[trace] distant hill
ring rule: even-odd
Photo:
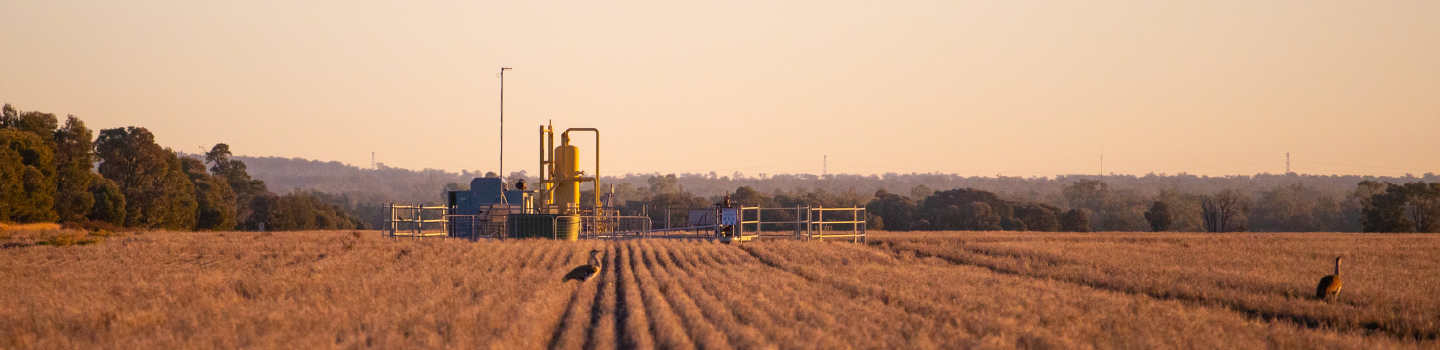
[[[1210,177],[1184,174],[1166,175],[1059,175],[1052,177],[968,177],[952,174],[928,173],[865,175],[840,174],[836,175],[787,174],[752,177],[737,173],[730,176],[697,173],[667,174],[654,173],[607,176],[601,179],[607,191],[614,185],[617,202],[630,206],[646,204],[659,193],[691,193],[699,203],[713,202],[743,186],[777,198],[781,192],[791,198],[813,198],[822,203],[835,202],[818,199],[849,198],[843,203],[869,203],[879,189],[918,200],[924,199],[934,192],[960,188],[971,188],[994,193],[1004,200],[1041,203],[1068,210],[1077,202],[1065,193],[1065,188],[1082,180],[1100,180],[1111,192],[1095,199],[1106,204],[1090,215],[1097,229],[1113,231],[1143,231],[1148,229],[1144,213],[1164,190],[1186,195],[1182,204],[1191,206],[1185,230],[1199,231],[1199,196],[1212,195],[1224,190],[1236,190],[1248,197],[1257,212],[1287,209],[1290,203],[1304,208],[1307,203],[1330,203],[1328,213],[1343,217],[1343,226],[1326,227],[1328,231],[1360,231],[1360,203],[1351,196],[1361,181],[1368,180],[1396,183],[1440,182],[1440,176],[1428,173],[1423,176],[1387,177],[1344,175],[1263,174]],[[431,169],[416,171],[379,165],[372,170],[336,162],[326,162],[296,158],[234,156],[246,164],[252,177],[265,181],[272,192],[308,191],[327,202],[356,215],[374,227],[382,227],[389,214],[383,207],[384,203],[441,205],[445,188],[466,188],[472,179],[482,175],[476,172],[453,172]],[[1267,199],[1267,195],[1284,194],[1283,189],[1302,184],[1306,198],[1294,203],[1286,202],[1290,197]],[[1257,218],[1255,229],[1274,230],[1273,223]],[[536,179],[524,172],[512,173],[511,180],[522,177],[533,184]]]
[[[836,175],[787,174],[752,177],[737,173],[727,177],[716,174],[685,173],[675,175],[675,182],[686,191],[702,197],[715,197],[734,192],[737,187],[748,186],[765,193],[777,191],[825,191],[833,193],[852,191],[868,196],[881,189],[908,196],[918,187],[939,190],[968,187],[994,192],[1008,199],[1040,201],[1064,206],[1059,192],[1063,186],[1084,179],[1102,180],[1115,189],[1146,197],[1153,196],[1162,189],[1174,189],[1188,193],[1210,194],[1225,189],[1236,189],[1255,194],[1275,187],[1298,183],[1327,194],[1344,198],[1362,179],[1398,183],[1421,181],[1440,182],[1440,176],[1428,173],[1423,176],[1387,177],[1349,175],[1262,174],[1209,177],[1183,174],[1167,175],[1059,175],[1052,177],[969,177],[952,174],[928,173],[865,175],[840,174]],[[251,176],[266,182],[272,192],[283,193],[296,189],[317,191],[348,196],[353,203],[375,204],[391,202],[438,204],[447,184],[467,185],[474,178],[483,175],[478,172],[452,172],[434,169],[416,170],[389,167],[381,164],[375,169],[366,169],[334,161],[328,162],[298,158],[234,156],[247,164]],[[648,187],[651,177],[665,177],[666,173],[607,175],[601,181],[607,186],[616,185],[622,202],[628,192]],[[537,179],[526,172],[515,172],[510,179],[522,177],[533,183]]]
[[[458,173],[432,169],[418,171],[391,167],[379,164],[376,169],[366,169],[334,161],[328,162],[299,158],[234,156],[231,158],[243,161],[252,177],[264,181],[272,192],[285,193],[295,190],[316,191],[337,195],[345,195],[354,203],[378,204],[391,202],[421,204],[438,204],[447,183],[467,184],[481,174],[469,172]],[[183,154],[192,157],[201,157],[194,154]]]

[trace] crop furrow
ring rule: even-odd
[[[657,279],[670,281],[680,296],[691,300],[694,304],[716,328],[720,329],[729,343],[739,348],[750,349],[774,348],[766,343],[764,335],[754,328],[739,321],[730,310],[733,306],[721,302],[705,288],[700,283],[694,275],[679,268],[670,256],[666,242],[658,242],[658,249],[648,243],[641,243],[647,245],[651,260],[655,261],[658,269],[652,267],[651,271],[657,274]]]
[[[877,303],[925,321],[917,325],[918,329],[911,329],[911,333],[935,335],[959,333],[966,337],[977,332],[988,333],[986,328],[975,329],[974,326],[983,324],[986,320],[976,319],[963,312],[933,301],[910,297],[876,283],[869,282],[854,278],[846,279],[807,264],[792,262],[780,255],[755,246],[741,246],[743,250],[770,267],[786,271],[815,283],[825,285],[857,303]],[[961,322],[967,320],[973,322]]]
[[[771,338],[785,344],[785,348],[795,349],[813,347],[815,338],[805,341],[799,335],[808,333],[820,337],[830,336],[810,323],[795,322],[783,325],[776,322],[780,320],[796,319],[791,312],[798,306],[803,309],[807,305],[803,302],[782,306],[764,297],[762,291],[789,290],[786,286],[776,287],[768,283],[769,279],[755,273],[731,273],[731,270],[741,269],[749,266],[729,266],[713,264],[713,260],[703,257],[713,249],[693,249],[694,245],[683,245],[684,250],[680,252],[670,252],[672,260],[678,262],[682,269],[695,272],[703,286],[713,291],[746,316],[746,321],[761,329],[771,330]]]
[[[937,254],[923,249],[906,247],[894,244],[876,244],[894,253],[909,253],[921,258],[935,258],[950,264],[977,267],[999,274],[1078,285],[1089,288],[1125,294],[1142,296],[1158,300],[1175,301],[1203,307],[1215,307],[1231,311],[1253,320],[1272,322],[1282,322],[1310,329],[1333,331],[1349,331],[1365,333],[1378,333],[1398,339],[1433,340],[1440,339],[1440,332],[1412,331],[1397,329],[1383,322],[1375,320],[1352,322],[1341,322],[1309,315],[1259,308],[1240,301],[1211,298],[1205,296],[1173,291],[1146,290],[1099,280],[1088,280],[1080,278],[1050,275],[1025,271],[978,259],[972,258],[966,255],[975,255],[987,257],[997,257],[986,254],[987,250],[970,249],[960,246],[961,254]]]
[[[579,284],[572,296],[564,315],[562,323],[556,328],[549,343],[549,349],[579,349],[584,345],[586,332],[594,323],[593,318],[595,314],[593,309],[601,297],[602,286],[607,283],[605,271],[602,271],[600,275],[596,276],[590,281],[583,282],[575,281],[566,282]],[[587,250],[584,254],[587,261],[589,252]]]
[[[720,271],[724,276],[724,281],[717,281],[718,290],[736,290],[741,301],[762,305],[779,320],[789,320],[794,323],[790,327],[771,328],[772,331],[792,331],[788,335],[805,342],[804,347],[826,347],[841,344],[864,344],[863,331],[854,329],[854,325],[842,323],[835,315],[864,313],[861,303],[837,303],[826,297],[832,288],[808,280],[789,272],[765,265],[753,257],[736,255],[747,254],[732,246],[714,245],[695,249],[699,253],[693,263],[707,266],[706,271]],[[795,284],[784,284],[785,276],[792,278]],[[750,291],[754,294],[746,295],[744,291]]]
[[[627,241],[618,248],[617,257],[617,308],[617,339],[619,347],[628,349],[641,348],[654,348],[654,342],[640,292],[635,277],[631,259],[629,255],[633,248]]]
[[[676,243],[674,249],[667,249],[666,255],[675,271],[687,271],[696,284],[695,288],[708,291],[722,304],[726,306],[737,322],[747,328],[759,330],[790,331],[777,337],[769,336],[762,332],[753,337],[756,341],[732,341],[743,348],[757,343],[756,348],[768,348],[771,341],[781,343],[783,348],[796,349],[806,347],[797,337],[784,335],[792,333],[801,333],[814,329],[808,325],[798,324],[779,325],[775,321],[786,317],[768,300],[760,297],[756,291],[763,289],[743,283],[757,276],[750,275],[744,280],[721,281],[719,277],[714,274],[711,266],[698,264],[697,253],[683,251],[684,245]]]
[[[590,326],[584,330],[587,332],[583,346],[584,349],[603,350],[614,349],[618,342],[619,323],[617,319],[617,292],[616,288],[618,280],[618,246],[612,243],[605,246],[603,255],[600,259],[602,263],[600,275],[595,278],[597,290],[591,303],[590,316]]]
[[[672,309],[680,315],[685,327],[699,348],[708,349],[726,349],[730,348],[723,335],[718,331],[714,325],[708,322],[703,314],[694,303],[690,301],[676,281],[654,274],[651,268],[647,268],[642,276],[650,284],[661,288],[651,288],[657,292],[662,292],[658,289],[663,289],[664,296],[663,301],[668,303]],[[640,243],[644,247],[641,258],[647,267],[657,267],[658,262],[653,255],[653,250],[648,244]]]
[[[578,286],[565,283],[559,278],[564,274],[554,269],[543,269],[538,267],[553,265],[558,261],[569,259],[568,255],[577,254],[568,244],[538,243],[545,251],[542,255],[545,259],[537,261],[536,268],[519,270],[519,276],[512,281],[522,281],[522,288],[512,288],[524,293],[511,300],[520,300],[511,320],[526,320],[522,322],[513,322],[497,344],[507,348],[542,348],[547,346],[556,329],[561,324],[568,300],[577,292]]]
[[[645,255],[647,248],[632,241],[626,243],[632,248],[629,253],[630,264],[633,269],[635,278],[642,294],[646,308],[648,317],[651,321],[651,332],[655,337],[656,345],[662,348],[673,349],[695,349],[696,345],[687,333],[684,323],[672,308],[671,304],[666,301],[666,293],[660,289],[669,289],[669,286],[663,284],[655,279],[649,270],[650,265]]]

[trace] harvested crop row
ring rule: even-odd
[[[673,260],[667,242],[642,242],[650,253],[650,258],[659,268],[650,269],[657,277],[688,297],[710,322],[723,331],[729,343],[739,349],[755,349],[774,348],[765,342],[763,334],[753,327],[742,322],[729,310],[746,306],[727,304],[717,298],[694,277],[695,271],[687,271],[678,267],[677,262]]]
[[[741,273],[739,280],[727,272],[734,270],[746,269],[748,266],[729,264],[715,264],[713,260],[703,259],[705,254],[699,253],[698,250],[713,251],[712,247],[675,242],[666,242],[669,258],[675,262],[675,269],[689,272],[694,280],[704,289],[710,291],[727,305],[739,321],[758,330],[767,338],[772,339],[784,348],[799,349],[813,347],[819,344],[841,344],[829,333],[808,323],[790,322],[784,309],[792,309],[794,305],[779,306],[766,298],[764,293],[759,293],[763,288],[746,280],[751,278],[778,279],[791,276],[769,276]],[[745,344],[749,342],[737,341],[736,344]],[[767,272],[775,273],[779,271],[772,270]]]
[[[666,300],[667,295],[660,290],[662,288],[669,289],[669,286],[663,286],[652,277],[649,271],[649,265],[644,257],[644,248],[634,242],[625,243],[627,250],[627,258],[631,267],[635,273],[635,280],[640,287],[646,307],[647,316],[652,322],[651,329],[656,339],[656,345],[663,348],[676,349],[695,349],[696,345],[690,338],[686,326],[672,308],[671,303]]]
[[[831,286],[808,279],[788,271],[763,264],[745,252],[732,246],[716,246],[701,251],[711,259],[717,268],[744,285],[741,290],[752,291],[757,300],[770,298],[780,312],[779,320],[783,323],[809,326],[813,331],[804,335],[813,337],[819,347],[833,346],[825,344],[848,344],[859,347],[881,347],[899,344],[912,348],[934,347],[931,341],[934,335],[941,332],[934,327],[932,321],[877,299],[854,299]],[[770,331],[783,333],[784,327]]]
[[[1174,302],[1097,290],[1065,283],[996,274],[980,268],[951,265],[935,259],[897,259],[877,255],[877,251],[858,246],[836,245],[828,249],[804,249],[780,243],[759,247],[746,247],[781,263],[859,294],[859,298],[879,298],[891,300],[917,312],[936,312],[938,317],[953,317],[984,344],[1047,344],[1065,347],[1073,346],[1168,348],[1193,346],[1227,348],[1284,347],[1347,347],[1400,346],[1383,338],[1363,337],[1302,329],[1287,324],[1252,321],[1228,310],[1201,308]],[[811,266],[828,266],[823,271]],[[1227,334],[1211,338],[1210,334]]]
[[[879,239],[875,244],[884,249],[945,258],[956,263],[981,266],[1005,273],[1059,280],[1112,290],[1237,309],[1256,318],[1288,320],[1302,325],[1363,332],[1373,329],[1400,338],[1433,340],[1440,336],[1440,324],[1432,316],[1440,313],[1440,301],[1430,296],[1440,294],[1440,276],[1413,272],[1440,269],[1440,262],[1423,252],[1440,249],[1440,239],[1422,235],[1284,234],[1223,235],[1171,235],[1163,239],[1146,235],[1114,234],[1080,240],[1053,239],[1047,235],[1003,242],[971,241],[960,235],[948,238],[896,236]],[[1346,288],[1337,304],[1314,300],[1314,285],[1319,276],[1328,274],[1335,256],[1347,255]],[[1036,263],[1032,256],[1065,256],[1066,262]]]

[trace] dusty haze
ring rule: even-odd
[[[1032,2],[974,3],[952,2],[496,3],[446,2],[262,1],[232,2],[8,0],[0,3],[0,99],[23,109],[76,115],[97,129],[138,124],[154,130],[161,144],[188,152],[225,141],[239,154],[335,160],[365,166],[373,150],[386,165],[412,168],[495,170],[499,66],[515,67],[506,75],[507,171],[535,168],[535,125],[554,118],[558,127],[598,127],[604,131],[605,172],[821,173],[821,155],[829,155],[830,173],[940,172],[973,175],[1044,176],[1067,173],[1098,173],[1103,151],[1106,173],[1184,172],[1212,175],[1284,172],[1284,153],[1294,154],[1293,170],[1304,173],[1397,175],[1440,171],[1440,6],[1426,1],[1366,2]]]

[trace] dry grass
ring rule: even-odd
[[[1144,242],[1145,235],[948,234],[884,236],[867,245],[841,243],[755,242],[734,245],[662,240],[611,242],[388,240],[373,232],[149,233],[118,237],[85,246],[13,246],[0,251],[0,335],[0,348],[546,348],[569,349],[657,348],[693,349],[978,348],[1380,348],[1435,346],[1433,340],[1414,340],[1388,328],[1345,327],[1344,318],[1310,324],[1233,305],[1266,304],[1258,285],[1292,294],[1282,297],[1310,307],[1288,313],[1324,320],[1330,308],[1369,310],[1407,305],[1433,311],[1421,291],[1385,290],[1384,300],[1361,297],[1387,287],[1351,285],[1404,279],[1350,279],[1391,265],[1358,266],[1369,249],[1352,248],[1340,305],[1328,305],[1293,296],[1314,284],[1325,266],[1305,267],[1290,289],[1281,273],[1258,274],[1276,262],[1260,257],[1213,268],[1184,269],[1153,257],[1115,258],[1111,244],[1172,255],[1167,241]],[[1248,243],[1287,249],[1286,254],[1322,260],[1346,240],[1295,236],[1296,243]],[[591,248],[604,250],[602,275],[586,283],[561,282],[564,273],[585,260]],[[1164,238],[1213,245],[1197,261],[1220,261],[1241,254],[1216,237],[1172,235]],[[1091,276],[1109,263],[1125,267],[1127,259],[1157,260],[1150,273],[1137,266],[1132,275]],[[1387,317],[1374,316],[1397,329],[1428,330],[1403,316]],[[1234,283],[1235,293],[1213,283],[1259,274],[1267,277],[1256,284]],[[1385,261],[1433,266],[1439,258],[1416,254]],[[1195,274],[1170,280],[1175,296],[1161,296],[1166,273]],[[1054,248],[1055,244],[1100,244],[1092,248]],[[1413,236],[1421,247],[1434,247],[1426,236]],[[1412,278],[1411,284],[1432,283],[1432,275]],[[1192,288],[1207,298],[1178,297]],[[1035,267],[1038,261],[1057,261],[1049,267]],[[1124,281],[1135,288],[1107,285]]]
[[[1348,331],[1383,334],[1391,337],[1430,340],[1440,337],[1440,272],[1440,236],[1420,234],[1270,233],[1199,234],[1105,233],[1085,234],[1021,233],[929,233],[894,235],[871,242],[889,251],[939,257],[956,264],[980,266],[1000,273],[1069,282],[1101,289],[1228,308],[1256,318],[1277,319],[1312,327]],[[1346,256],[1343,268],[1344,289],[1335,303],[1314,299],[1316,284],[1322,276],[1332,273],[1335,256]]]
[[[88,231],[80,229],[67,229],[53,223],[23,224],[10,224],[0,223],[0,248],[13,248],[37,245],[66,246],[73,245],[82,245],[98,243],[109,237],[114,236],[114,233],[102,231]]]

